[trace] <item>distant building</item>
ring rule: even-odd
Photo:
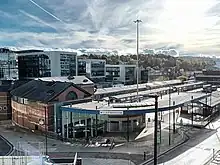
[[[112,81],[114,83],[119,83],[127,85],[132,84],[134,84],[136,81],[136,65],[106,65],[106,81]]]
[[[105,60],[99,59],[78,59],[78,75],[84,75],[88,77],[94,81],[94,82],[98,82],[103,81],[105,80],[106,72],[106,67],[105,69],[106,62]]]
[[[73,52],[53,51],[33,50],[21,50],[23,51],[18,51],[14,52],[18,55],[18,61],[19,79],[23,79],[27,78],[27,79],[31,78],[57,76],[76,76],[77,70],[77,53]]]
[[[47,77],[51,76],[50,61],[49,57],[43,52],[45,51],[37,50],[26,50],[24,51],[19,51],[15,52],[18,54],[18,63],[19,79],[29,79],[39,77]]]
[[[0,48],[0,80],[14,80],[18,79],[18,71],[17,56],[14,52],[8,49],[4,48]]]
[[[218,85],[220,85],[220,70],[203,70],[202,73],[196,72],[194,75],[194,76],[197,82],[198,81],[203,81],[209,84]]]
[[[12,119],[13,123],[17,125],[31,130],[40,131],[45,131],[45,125],[46,123],[46,128],[49,132],[53,132],[56,130],[55,125],[55,119],[54,119],[58,112],[54,112],[54,105],[57,104],[63,105],[66,102],[76,101],[91,97],[94,92],[94,86],[93,82],[88,79],[84,76],[74,76],[72,77],[60,77],[60,79],[57,77],[45,78],[35,79],[28,82],[11,91],[12,99],[11,97],[12,111]]]
[[[45,51],[45,52],[49,57],[51,64],[51,75],[52,77],[57,76],[67,76],[71,75],[72,76],[76,76],[77,74],[77,54],[76,52],[72,52],[54,51]]]
[[[149,70],[147,69],[140,69],[140,83],[147,83],[149,80]]]

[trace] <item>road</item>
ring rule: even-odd
[[[161,165],[186,165],[184,164],[191,165],[202,165],[209,159],[213,156],[213,151],[215,152],[219,150],[220,150],[220,118],[218,118],[218,119],[211,123],[205,128],[207,129],[202,129],[200,133],[198,136],[194,135],[194,136],[190,138],[190,140],[181,146],[172,151],[166,155],[159,158],[158,161]]]
[[[0,147],[1,145],[0,150],[0,156],[6,156],[10,154],[13,150],[13,145],[7,141],[4,137],[0,135]]]

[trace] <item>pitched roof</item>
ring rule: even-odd
[[[52,99],[59,95],[61,93],[68,88],[68,87],[73,86],[86,94],[86,96],[90,96],[91,94],[80,88],[74,84],[69,82],[50,81],[33,80],[11,91],[11,94],[22,98],[27,98],[27,99],[35,101],[48,102],[52,101]]]
[[[94,84],[90,79],[84,76],[70,76],[68,77],[48,77],[36,78],[35,80],[50,81],[54,81],[59,82],[57,81],[62,82],[68,82],[73,83],[77,85],[83,85],[90,84]]]
[[[22,85],[23,85],[23,84],[28,82],[28,80],[23,81],[19,80],[11,81],[13,80],[0,80],[0,92],[9,92],[14,89]]]

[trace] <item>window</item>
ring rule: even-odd
[[[66,97],[66,100],[76,100],[78,98],[76,93],[72,91],[68,93]]]

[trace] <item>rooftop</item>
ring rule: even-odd
[[[95,94],[95,95],[99,95],[104,94],[117,92],[126,91],[132,90],[137,88],[137,85],[128,85],[126,86],[120,86],[108,88],[103,88],[97,89],[96,93]],[[157,81],[150,83],[139,84],[139,89],[144,89],[148,90],[146,88],[147,86],[151,88],[158,87],[162,87],[164,85],[170,85],[179,84],[182,82],[179,80],[170,80],[168,81]]]
[[[220,104],[220,92],[218,91],[214,91],[216,92],[211,93],[211,100],[210,98],[204,99],[203,99],[200,101],[199,102],[203,104],[207,104],[209,106],[213,107],[219,104]],[[210,103],[211,101],[211,105]]]
[[[78,85],[93,84],[93,82],[91,80],[84,76],[70,76],[68,77],[50,77],[36,78],[35,80],[49,81],[64,82],[74,83],[74,84]]]
[[[154,98],[150,98],[137,103],[125,103],[109,104],[108,106],[108,102],[104,101],[101,102],[95,101],[90,102],[86,103],[78,104],[63,106],[62,109],[64,111],[69,111],[74,112],[74,111],[84,113],[93,113],[100,114],[100,111],[121,112],[123,111],[124,114],[129,113],[129,114],[133,114],[150,113],[154,111],[154,102],[155,102]],[[203,93],[194,93],[183,92],[179,93],[175,93],[171,94],[171,106],[169,106],[169,95],[164,95],[161,99],[159,96],[158,105],[159,111],[164,111],[172,108],[176,108],[181,106],[192,101],[199,100],[209,96]],[[132,107],[128,109],[129,105],[130,106]]]
[[[45,52],[43,50],[39,50],[29,49],[31,50],[26,50],[14,51],[14,53],[21,54],[26,53],[30,53],[41,52]]]
[[[11,95],[19,97],[24,98],[35,101],[48,102],[53,101],[53,99],[68,88],[68,87],[73,86],[79,90],[83,92],[88,96],[92,95],[90,94],[83,89],[79,87],[75,84],[71,82],[52,81],[43,81],[39,79],[37,80],[33,80],[26,83],[11,91]]]

